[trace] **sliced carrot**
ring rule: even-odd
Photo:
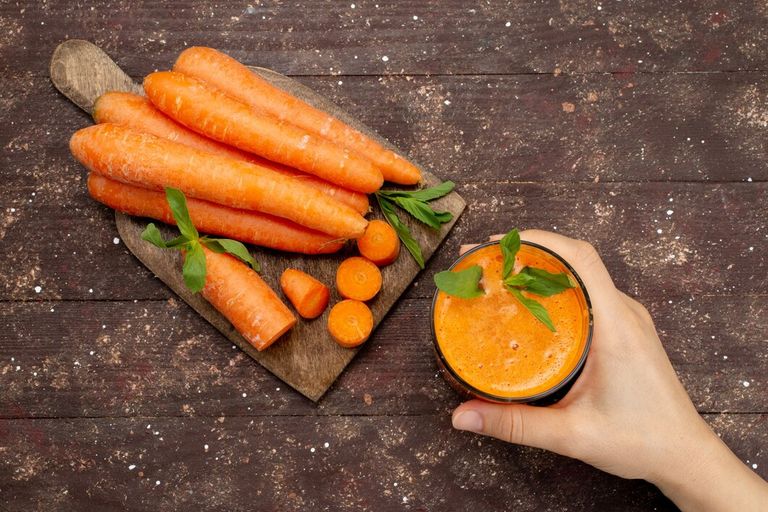
[[[343,241],[277,217],[252,211],[236,209],[189,197],[187,204],[191,219],[198,230],[204,233],[213,234],[260,246],[284,251],[308,254],[325,254],[337,252],[343,245]],[[164,193],[118,182],[91,172],[88,178],[88,188],[92,198],[116,210],[132,215],[152,218],[170,224],[175,223]]]
[[[370,205],[366,194],[346,189],[312,175],[307,174],[205,137],[181,125],[155,108],[145,97],[133,93],[123,92],[107,92],[98,98],[94,105],[93,116],[97,123],[111,123],[123,126],[216,154],[257,164],[284,175],[292,177],[311,187],[315,188],[344,203],[363,214],[367,213]]]
[[[312,319],[321,315],[328,305],[330,294],[328,287],[310,275],[297,269],[288,268],[282,274],[280,280],[280,285],[283,292],[292,304],[301,317],[307,319]]]
[[[346,348],[353,348],[359,346],[367,340],[373,328],[373,317],[370,309],[365,303],[355,300],[348,299],[339,302],[332,307],[328,317],[327,326],[329,332],[339,345]]]
[[[396,260],[399,254],[400,248],[400,241],[397,234],[390,224],[384,221],[376,219],[370,221],[363,236],[357,240],[357,246],[359,251],[362,256],[379,266],[385,266],[390,264]]]
[[[196,79],[177,72],[154,72],[144,79],[144,89],[151,102],[160,110],[185,126],[208,137],[319,177],[346,188],[365,193],[374,192],[382,186],[383,178],[380,171],[367,160],[353,152],[270,115],[258,112],[251,107]]]
[[[363,234],[367,222],[358,212],[314,189],[254,164],[215,155],[141,132],[111,124],[100,124],[79,130],[70,140],[70,148],[74,156],[90,170],[115,180],[157,190],[167,187],[177,188],[188,196],[240,209],[253,210],[281,217],[339,238],[357,238]]]
[[[200,47],[192,47],[182,52],[174,65],[174,70],[199,79],[225,92],[234,98],[264,112],[291,123],[308,132],[348,148],[367,158],[379,168],[387,181],[403,184],[416,184],[421,180],[421,174],[418,168],[392,151],[388,150],[372,139],[323,111],[319,110],[263,79],[236,60],[212,48]]]
[[[227,318],[241,335],[259,351],[266,349],[282,335],[295,325],[297,319],[271,288],[261,278],[258,274],[241,261],[227,254],[214,253],[203,246],[206,259],[206,283],[201,293],[219,312]]]
[[[382,284],[382,276],[378,267],[370,261],[361,257],[351,257],[346,259],[339,265],[336,275],[336,285],[339,292],[344,298],[362,301],[366,301],[374,297],[380,291]]]

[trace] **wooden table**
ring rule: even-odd
[[[768,101],[766,35],[768,12],[763,2],[563,2],[549,1],[470,5],[462,1],[420,2],[340,3],[86,2],[4,2],[0,8],[0,315],[0,509],[7,510],[662,510],[674,508],[652,485],[610,476],[572,460],[451,430],[449,413],[460,401],[436,373],[427,323],[432,274],[448,265],[460,245],[515,226],[549,229],[590,240],[598,247],[618,286],[649,305],[674,366],[700,412],[741,458],[763,477],[768,476],[768,295],[766,291],[768,219]],[[83,169],[68,155],[67,138],[90,120],[55,91],[48,80],[47,60],[57,43],[73,37],[93,40],[135,78],[170,64],[180,50],[195,43],[217,47],[246,62],[292,75],[334,100],[441,176],[455,181],[470,207],[443,246],[339,381],[317,406],[290,390],[222,338],[137,262],[116,236],[112,212],[87,198]]]

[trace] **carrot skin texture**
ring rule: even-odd
[[[357,246],[361,255],[375,264],[380,267],[388,265],[394,262],[399,255],[400,249],[400,241],[398,236],[394,229],[386,222],[378,219],[370,220],[363,236],[357,239]]]
[[[314,319],[321,315],[327,307],[330,297],[330,292],[327,286],[310,275],[301,271],[296,269],[288,268],[282,274],[280,280],[280,285],[283,292],[289,300],[301,317],[307,319]]]
[[[206,259],[206,283],[201,293],[218,311],[228,319],[239,333],[259,351],[263,351],[297,323],[297,319],[271,288],[261,278],[258,274],[241,261],[227,254],[217,254],[203,247]]]
[[[158,109],[187,127],[211,138],[314,175],[346,188],[365,193],[372,193],[379,189],[384,181],[381,172],[368,161],[355,153],[299,128],[290,123],[257,111],[251,107],[196,79],[177,72],[167,71],[149,74],[144,81],[144,90],[150,100]]]
[[[133,93],[113,91],[105,93],[96,100],[93,111],[94,120],[98,123],[112,123],[150,134],[222,156],[233,158],[260,165],[286,176],[292,177],[350,206],[363,215],[370,209],[367,195],[340,187],[324,180],[227,145],[201,135],[181,125],[155,108],[145,97]]]
[[[371,310],[365,303],[355,300],[348,299],[339,302],[332,307],[327,319],[327,327],[330,334],[339,345],[346,348],[353,348],[359,346],[367,340],[373,328],[373,318]]]
[[[253,164],[215,155],[147,134],[111,124],[101,124],[78,130],[69,141],[72,154],[91,171],[119,181],[157,190],[172,187],[179,189],[188,196],[240,209],[253,210],[281,217],[339,238],[357,238],[363,234],[367,222],[358,212],[312,188]]]
[[[199,231],[234,239],[247,243],[279,250],[307,254],[327,254],[336,252],[343,247],[343,242],[328,235],[305,228],[287,220],[261,213],[231,208],[188,197],[187,204],[191,219]],[[91,172],[88,178],[88,188],[92,198],[114,209],[130,215],[152,218],[171,225],[175,223],[164,193],[118,182]]]
[[[254,73],[238,61],[212,48],[200,47],[192,47],[182,52],[174,65],[174,70],[199,79],[225,92],[234,98],[284,121],[290,122],[311,133],[348,148],[368,159],[381,171],[386,181],[402,184],[417,184],[421,179],[421,174],[418,168],[392,151],[388,150],[375,141],[339,120],[274,86]]]

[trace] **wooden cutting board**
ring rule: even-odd
[[[259,352],[237,333],[229,322],[199,295],[191,294],[184,285],[180,272],[181,260],[178,252],[159,249],[141,240],[140,235],[148,220],[115,213],[117,229],[128,249],[161,280],[233,343],[286,383],[313,401],[317,401],[327,390],[359,350],[341,348],[327,335],[326,324],[328,310],[319,318],[309,322],[300,320],[292,330],[267,350]],[[115,90],[143,93],[141,86],[135,82],[100,48],[85,40],[68,40],[59,45],[53,54],[50,66],[50,76],[55,87],[74,103],[90,114],[95,100],[104,92]],[[354,244],[350,243],[338,254],[326,256],[295,255],[259,248],[252,248],[252,252],[262,266],[262,276],[275,290],[279,290],[279,275],[288,267],[301,269],[321,280],[333,290],[331,305],[340,299],[334,288],[336,268],[342,259],[356,253]],[[384,285],[381,292],[370,303],[376,326],[417,275],[420,269],[404,247],[397,262],[382,269]],[[323,97],[288,77],[264,68],[251,67],[254,72],[281,88],[340,119],[393,150],[398,150],[360,122]],[[434,202],[436,209],[450,211],[455,217],[438,232],[417,222],[401,211],[401,216],[422,248],[425,259],[429,259],[465,208],[465,202],[456,192]],[[441,182],[437,177],[421,168],[426,184],[430,186]],[[369,218],[382,217],[374,200]],[[170,238],[172,230],[165,228],[165,236]],[[170,67],[172,63],[156,63]]]

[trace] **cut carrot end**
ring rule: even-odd
[[[212,252],[204,247],[207,268],[206,281],[202,294],[218,311],[228,319],[239,333],[260,352],[267,348],[295,325],[296,319],[287,307],[257,273],[239,260],[229,255]]]
[[[367,259],[360,257],[350,257],[342,262],[337,270],[336,279],[336,286],[341,296],[347,299],[351,299],[361,301],[366,301],[372,298],[380,291],[382,284],[382,276],[380,271],[376,265]]]
[[[335,304],[332,308],[329,314],[327,327],[329,332],[339,345],[346,348],[353,348],[359,346],[367,340],[373,328],[373,317],[370,308],[363,302],[348,299]]]
[[[328,304],[330,297],[330,292],[327,286],[310,275],[296,269],[288,269],[284,271],[280,279],[280,286],[286,296],[299,314],[301,316],[306,319],[312,319],[321,315],[325,310]]]
[[[400,251],[400,241],[395,231],[387,222],[378,219],[370,221],[363,236],[357,240],[357,246],[361,255],[371,261],[378,266],[385,266],[390,264],[396,260]]]

